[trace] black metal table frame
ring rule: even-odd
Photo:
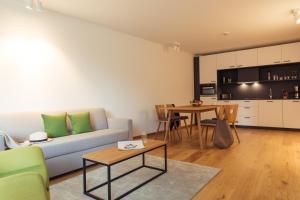
[[[162,145],[149,150],[141,153],[121,160],[112,164],[106,164],[99,162],[83,158],[83,186],[84,194],[92,198],[99,200],[103,200],[103,199],[92,194],[90,193],[93,191],[97,189],[106,185],[108,185],[108,200],[111,200],[111,184],[112,182],[129,174],[144,167],[145,168],[149,168],[154,170],[161,171],[160,173],[151,178],[135,187],[124,193],[116,198],[114,199],[121,199],[139,188],[153,180],[167,172],[167,144]],[[107,167],[107,181],[90,189],[87,190],[86,179],[86,161],[88,161],[97,164],[103,165]],[[142,165],[125,173],[114,178],[111,178],[111,166],[132,158],[136,157],[142,155]],[[146,165],[145,162],[145,153],[146,153],[162,147],[164,147],[164,160],[165,164],[164,169]]]

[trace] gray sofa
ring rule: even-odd
[[[87,111],[90,112],[91,124],[95,131],[76,135],[69,135],[64,137],[54,138],[51,142],[40,144],[39,145],[43,150],[47,165],[50,177],[54,177],[80,168],[82,167],[82,161],[81,156],[86,153],[91,152],[114,145],[119,141],[132,139],[132,120],[126,119],[107,118],[104,109],[100,108],[95,108],[91,109],[62,111],[67,113]],[[51,114],[60,113],[62,112],[32,112],[30,113],[14,113],[0,114],[0,130],[5,132],[11,136],[17,141],[20,142],[28,140],[30,134],[39,131],[44,131],[43,122],[41,117],[41,113],[46,113]],[[5,150],[4,141],[3,137],[0,135],[0,150]],[[71,129],[69,121],[67,120],[68,127]]]

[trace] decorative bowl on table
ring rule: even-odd
[[[193,100],[189,102],[191,103],[190,104],[195,107],[198,107],[202,105],[203,103],[203,101],[199,100]]]

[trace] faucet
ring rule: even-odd
[[[273,89],[269,88],[269,99],[272,99],[272,90]]]

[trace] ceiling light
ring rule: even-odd
[[[41,1],[40,0],[36,0],[36,11],[41,12],[43,11],[43,6]]]
[[[295,19],[296,23],[296,24],[300,24],[300,9],[293,9],[291,12]]]
[[[176,42],[170,42],[166,44],[165,43],[165,48],[174,50],[175,51],[179,52],[181,49],[181,44],[179,42],[175,41]]]
[[[227,36],[231,33],[227,31],[225,32],[223,32],[222,34],[223,36]]]
[[[34,6],[33,2],[34,4],[33,0],[27,0],[26,3],[26,8],[30,10],[32,10]]]
[[[25,7],[30,10],[34,10],[39,12],[43,11],[43,8],[41,0],[25,0],[26,4],[26,5]]]

